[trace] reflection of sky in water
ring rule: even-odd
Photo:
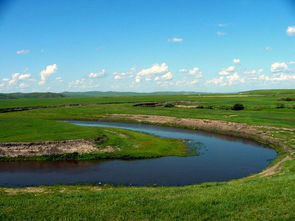
[[[257,145],[250,141],[225,136],[185,129],[171,128],[139,124],[133,124],[106,122],[72,122],[87,126],[97,126],[123,128],[155,135],[163,137],[185,139],[189,145],[202,146],[198,150],[201,156],[177,157],[164,157],[155,159],[139,160],[112,160],[90,161],[29,162],[0,162],[0,185],[12,186],[66,184],[73,183],[98,182],[128,185],[149,185],[153,184],[162,185],[184,185],[215,181],[224,181],[243,177],[260,171],[268,165],[270,161],[275,158],[276,154],[274,150],[268,149]]]

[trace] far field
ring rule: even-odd
[[[169,220],[173,219],[190,220],[295,220],[295,161],[294,157],[295,149],[295,90],[270,90],[268,91],[252,91],[234,94],[148,95],[139,96],[87,97],[33,98],[7,99],[0,100],[0,110],[9,108],[41,106],[49,105],[47,108],[0,113],[0,143],[17,142],[56,141],[74,139],[94,139],[98,137],[107,136],[108,140],[98,144],[98,148],[103,148],[111,145],[121,148],[111,154],[105,154],[99,157],[107,158],[132,156],[133,158],[154,157],[173,155],[186,156],[186,149],[182,141],[167,139],[163,139],[144,134],[116,129],[81,127],[58,121],[63,120],[112,120],[131,121],[128,117],[115,117],[119,114],[138,115],[151,115],[181,118],[216,120],[222,122],[235,122],[257,127],[263,134],[282,142],[272,146],[280,154],[271,166],[272,172],[253,176],[229,182],[209,183],[184,187],[122,187],[82,185],[24,188],[0,188],[1,201],[0,206],[0,219],[17,220],[38,220],[42,219],[53,220],[84,220],[88,219],[105,220]],[[174,101],[171,106],[164,103],[156,107],[142,106],[134,106],[134,104],[159,102]],[[244,110],[232,110],[233,104],[243,104]],[[50,105],[69,105],[70,104],[88,104],[79,106],[50,107]],[[181,104],[175,101],[190,101]]]

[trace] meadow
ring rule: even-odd
[[[167,95],[99,97],[72,97],[50,98],[14,99],[0,100],[0,108],[6,108],[51,105],[90,104],[86,106],[78,106],[36,109],[25,111],[9,112],[0,114],[0,142],[15,142],[78,139],[79,138],[94,138],[104,135],[110,138],[104,145],[110,144],[124,147],[125,155],[154,157],[172,155],[186,155],[185,149],[181,141],[159,138],[144,134],[116,129],[81,127],[58,121],[63,120],[115,120],[112,114],[147,115],[157,115],[181,118],[204,119],[241,123],[249,125],[261,126],[271,137],[279,139],[288,146],[288,150],[282,149],[280,145],[275,147],[279,155],[270,167],[276,166],[276,170],[268,175],[258,174],[241,179],[227,182],[207,183],[182,187],[130,187],[106,185],[95,186],[90,184],[46,186],[23,188],[0,188],[0,220],[7,220],[144,220],[169,220],[173,219],[184,220],[295,220],[295,162],[294,158],[295,148],[295,100],[286,101],[281,98],[295,98],[295,90],[269,90],[267,91],[252,91],[235,94]],[[135,106],[133,103],[154,102],[159,101],[189,101],[193,102],[180,106],[174,105],[170,107],[160,106],[155,107]],[[238,103],[243,104],[244,110],[232,110],[232,106]],[[123,139],[117,134],[123,134],[129,139]],[[142,146],[134,150],[134,145]],[[149,146],[155,147],[150,151]],[[117,155],[118,159],[124,155]],[[129,121],[123,118],[119,120]],[[280,161],[285,158],[289,160]]]

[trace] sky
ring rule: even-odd
[[[142,0],[0,0],[0,93],[21,92],[30,92],[97,91],[130,91],[141,92],[164,91],[229,92],[234,92],[258,89],[295,88],[295,0]]]

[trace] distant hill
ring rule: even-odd
[[[49,92],[43,93],[35,92],[37,93],[11,93],[3,94],[5,93],[0,93],[0,99],[12,99],[29,98],[55,98],[64,97],[66,96],[61,93],[53,93]]]
[[[295,96],[295,89],[267,89],[263,90],[255,90],[240,92],[240,94],[247,94],[256,95],[254,94],[261,95],[287,95],[294,94]]]
[[[135,92],[118,92],[110,91],[106,92],[94,91],[91,91],[87,92],[63,92],[62,94],[68,97],[84,97],[103,96],[135,96],[154,95],[176,95],[195,94],[205,94],[201,92],[183,92],[185,91],[175,92],[168,91],[160,92],[141,93]]]

